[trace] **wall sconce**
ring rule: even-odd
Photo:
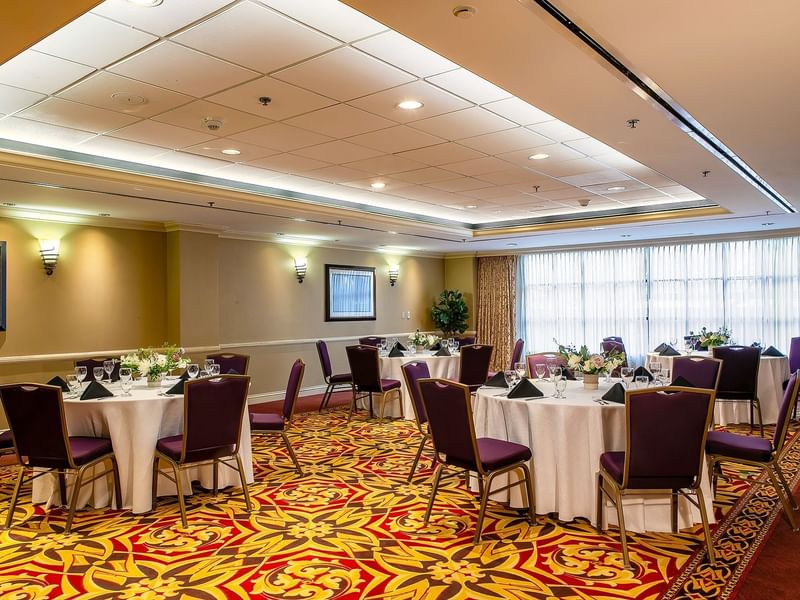
[[[299,259],[295,257],[295,269],[298,282],[302,284],[306,275],[307,269],[307,263],[305,258]]]
[[[59,255],[59,240],[39,240],[40,252],[44,269],[47,275],[51,276],[53,273],[57,263]]]
[[[394,287],[399,275],[399,265],[391,265],[389,268],[389,278],[390,286]]]

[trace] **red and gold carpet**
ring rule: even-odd
[[[390,599],[460,598],[472,600],[506,598],[522,599],[723,598],[729,595],[774,520],[781,517],[769,487],[750,491],[746,485],[722,484],[718,496],[727,506],[722,510],[728,514],[717,532],[718,567],[712,569],[704,560],[699,527],[677,534],[632,534],[631,554],[635,572],[623,570],[617,531],[600,535],[585,521],[561,522],[543,515],[531,526],[520,512],[489,504],[483,544],[471,545],[477,511],[475,499],[453,478],[441,490],[429,528],[421,523],[429,490],[429,461],[412,484],[404,482],[419,438],[410,422],[369,423],[359,418],[348,424],[342,411],[299,416],[292,437],[307,476],[297,477],[277,440],[253,441],[257,483],[250,489],[257,511],[247,515],[240,493],[198,493],[189,500],[189,528],[181,528],[175,498],[160,499],[156,510],[145,516],[107,509],[81,511],[70,535],[62,535],[65,512],[22,504],[28,514],[10,530],[0,532],[0,598],[90,598],[141,599],[195,598]],[[793,444],[786,462],[788,475],[796,481],[800,458],[799,444]],[[0,517],[6,516],[10,473],[1,479]],[[747,502],[736,502],[740,496],[753,493]]]

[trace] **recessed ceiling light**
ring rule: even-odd
[[[626,187],[624,186],[614,186],[607,188],[607,191],[613,192],[622,191],[626,189]]]
[[[228,155],[240,155],[241,151],[237,149],[233,148],[226,148],[221,151],[223,154]]]
[[[137,6],[146,7],[154,7],[159,5],[163,3],[163,0],[127,0],[128,2]]]
[[[465,208],[468,209],[473,209],[477,208],[477,205],[471,204],[467,205],[465,205]]]
[[[513,243],[507,243],[506,246],[511,247],[515,247],[519,244],[511,242]]]
[[[762,226],[771,226],[775,224],[774,222],[766,222],[762,223]]]
[[[386,187],[386,183],[382,182],[374,182],[370,184],[372,189],[378,190],[382,190]]]
[[[388,231],[387,233],[394,235],[397,235],[397,232],[395,231]]]
[[[143,96],[126,92],[117,92],[110,95],[112,100],[112,101],[123,106],[137,106],[145,104],[149,101]]]
[[[538,153],[536,154],[531,155],[527,158],[530,160],[542,160],[548,158],[549,158],[549,154],[543,153]]]
[[[293,218],[294,221],[300,222],[304,222],[307,220],[303,218]]]
[[[404,110],[415,110],[421,108],[423,105],[423,103],[416,100],[406,100],[397,104],[397,107]]]

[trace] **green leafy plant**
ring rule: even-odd
[[[431,314],[433,322],[443,333],[444,337],[448,337],[455,333],[462,333],[467,330],[469,313],[467,305],[461,292],[457,290],[444,290],[439,296],[432,308]]]

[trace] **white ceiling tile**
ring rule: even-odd
[[[300,2],[296,0],[258,0],[262,3],[343,41],[350,42],[385,31],[386,27],[378,22],[337,0],[315,0],[311,2]]]
[[[410,126],[449,140],[457,140],[511,128],[515,127],[515,124],[490,112],[478,107],[473,107],[462,110],[445,114],[411,123]]]
[[[593,138],[585,138],[564,142],[564,145],[574,149],[588,156],[593,157],[600,155],[608,155],[616,153],[616,150]]]
[[[51,94],[57,91],[92,72],[94,68],[30,50],[28,50],[0,65],[0,84],[3,84],[45,94]]]
[[[385,175],[418,169],[426,166],[418,162],[398,156],[388,155],[349,163],[346,166],[379,175]]]
[[[445,140],[403,125],[393,127],[352,137],[348,140],[387,153],[396,153],[443,143]]]
[[[472,107],[471,103],[423,81],[415,81],[350,101],[349,104],[378,115],[403,123],[419,120],[462,109]],[[399,103],[408,100],[416,100],[424,104],[420,109],[406,110],[398,108]]]
[[[168,0],[155,7],[147,7],[137,6],[125,0],[107,0],[95,8],[91,12],[160,36],[164,36],[184,27],[197,20],[233,2],[233,0]]]
[[[379,60],[351,47],[343,47],[277,72],[272,75],[279,79],[341,101],[346,101],[410,82],[414,77]]]
[[[546,160],[540,161],[530,161],[538,164],[529,165],[529,168],[553,177],[560,178],[592,172],[606,170],[605,166],[589,158],[581,158],[577,159],[552,162]]]
[[[358,48],[382,60],[398,67],[419,77],[427,77],[452,70],[457,69],[458,65],[432,51],[418,43],[394,31],[388,31],[353,44]]]
[[[99,68],[117,61],[158,40],[158,37],[133,28],[109,20],[91,13],[86,13],[68,24],[35,45],[32,49],[79,63]]]
[[[445,164],[444,168],[450,171],[466,175],[475,176],[513,168],[508,162],[492,157],[485,157],[471,160]]]
[[[513,186],[519,184],[532,185],[543,184],[548,178],[547,176],[521,167],[516,167],[506,170],[498,171],[477,175],[476,176],[481,179],[497,185]]]
[[[44,122],[71,128],[100,133],[124,127],[138,121],[138,117],[107,110],[53,97],[45,100],[36,105],[21,112],[18,116],[25,118]]]
[[[350,162],[370,158],[381,155],[382,152],[346,141],[338,140],[296,150],[295,153],[299,155],[336,164]],[[348,178],[351,180],[360,178],[360,176]]]
[[[189,102],[193,99],[186,95],[104,71],[100,71],[58,94],[59,97],[102,108],[146,118]],[[132,105],[126,102],[125,97],[138,96],[145,99],[144,104]]]
[[[428,167],[426,168],[413,170],[395,174],[394,177],[401,180],[416,184],[424,184],[451,179],[453,178],[453,172],[434,167]]]
[[[417,186],[416,185],[401,189],[403,197],[433,204],[448,205],[462,205],[469,202],[464,201],[458,195],[448,192],[421,185]]]
[[[190,146],[214,139],[212,135],[166,124],[148,120],[144,120],[116,131],[111,136],[172,149],[177,149]]]
[[[183,152],[201,155],[229,162],[246,162],[276,154],[278,152],[262,147],[244,143],[234,140],[222,138],[218,138],[213,140],[184,148]],[[225,154],[222,151],[227,149],[234,149],[240,151],[237,155]]]
[[[398,154],[400,156],[421,162],[427,165],[436,166],[456,162],[484,157],[485,155],[477,151],[451,142],[447,143],[401,153]]]
[[[166,148],[155,146],[104,136],[96,136],[87,141],[82,143],[74,148],[76,151],[132,162],[139,162],[167,152]]]
[[[550,121],[555,118],[543,111],[516,97],[512,97],[497,101],[488,103],[483,107],[520,125],[529,125],[546,121]]]
[[[23,109],[34,104],[46,96],[45,95],[30,91],[4,85],[0,85],[0,113],[7,115]]]
[[[553,144],[500,154],[498,157],[509,162],[525,167],[539,170],[540,166],[546,167],[556,162],[580,158],[584,158],[584,155],[561,144]],[[549,154],[548,158],[541,160],[530,160],[528,157],[535,154]]]
[[[465,69],[459,69],[426,78],[426,80],[471,102],[482,104],[500,100],[514,96],[501,88]]]
[[[68,148],[94,137],[94,133],[76,130],[11,116],[0,120],[0,138],[3,138],[58,148]]]
[[[173,37],[174,41],[262,73],[266,73],[288,66],[339,46],[340,42],[261,5],[250,2],[243,2]]]
[[[674,181],[657,173],[656,175],[647,176],[640,178],[636,178],[644,183],[655,188],[660,188],[675,185]]]
[[[335,104],[335,100],[314,93],[271,77],[264,77],[246,83],[209,97],[208,100],[277,121],[285,119]],[[259,102],[259,98],[267,96],[272,100],[265,106]]]
[[[534,133],[523,127],[515,128],[459,140],[460,144],[488,154],[493,155],[549,144],[551,140],[535,133]]]
[[[154,117],[153,120],[210,134],[220,137],[232,135],[241,131],[258,127],[269,124],[270,120],[203,100],[198,100]],[[203,121],[208,118],[221,121],[223,126],[215,131],[208,129]]]
[[[248,162],[249,165],[256,166],[279,172],[288,173],[297,173],[322,168],[329,165],[329,163],[289,153],[284,153],[257,160]]]
[[[438,189],[453,192],[459,192],[492,187],[492,184],[481,180],[469,177],[463,177],[442,181],[429,183],[428,186]]]
[[[587,192],[580,188],[570,186],[566,188],[546,191],[542,191],[533,195],[537,198],[542,198],[554,201],[575,199],[587,196]]]
[[[368,174],[362,171],[337,165],[338,166],[331,166],[304,172],[304,176],[329,182],[336,183],[342,183],[348,181],[353,181],[366,178]]]
[[[561,180],[574,185],[578,185],[585,191],[610,197],[616,200],[620,200],[625,198],[627,194],[634,191],[641,195],[641,190],[649,190],[649,195],[657,195],[656,191],[645,184],[629,178],[623,174],[614,170],[610,170],[606,177],[600,177],[598,172],[594,172],[590,174],[597,179],[596,183],[571,182],[568,177]],[[614,173],[623,175],[623,179],[608,179]],[[623,190],[609,189],[619,187],[625,188]]]
[[[382,176],[379,176],[344,182],[341,184],[346,186],[365,190],[376,193],[371,184],[378,182],[382,183],[386,186],[380,190],[380,194],[391,194],[395,192],[401,193],[400,191],[412,185],[411,183],[393,178]]]
[[[252,166],[240,164],[234,164],[222,168],[214,172],[214,176],[241,182],[259,185],[270,185],[269,181],[283,174],[276,172]]]
[[[539,123],[528,126],[531,130],[557,142],[563,142],[581,139],[588,137],[585,133],[559,120],[553,120]]]
[[[212,174],[229,163],[224,161],[177,151],[162,154],[147,160],[148,164],[170,169],[192,173],[203,174]]]
[[[501,187],[488,187],[486,188],[465,191],[464,194],[467,197],[483,200],[489,200],[497,198],[501,198],[508,195],[509,191]]]
[[[257,77],[258,73],[215,58],[171,42],[162,42],[110,68],[113,72],[155,85],[197,97],[202,97]]]
[[[282,151],[284,152],[331,141],[330,137],[281,123],[275,123],[233,135],[233,139]]]
[[[372,131],[389,127],[395,124],[391,121],[344,104],[341,104],[319,110],[287,120],[286,123],[337,138],[354,136]]]

